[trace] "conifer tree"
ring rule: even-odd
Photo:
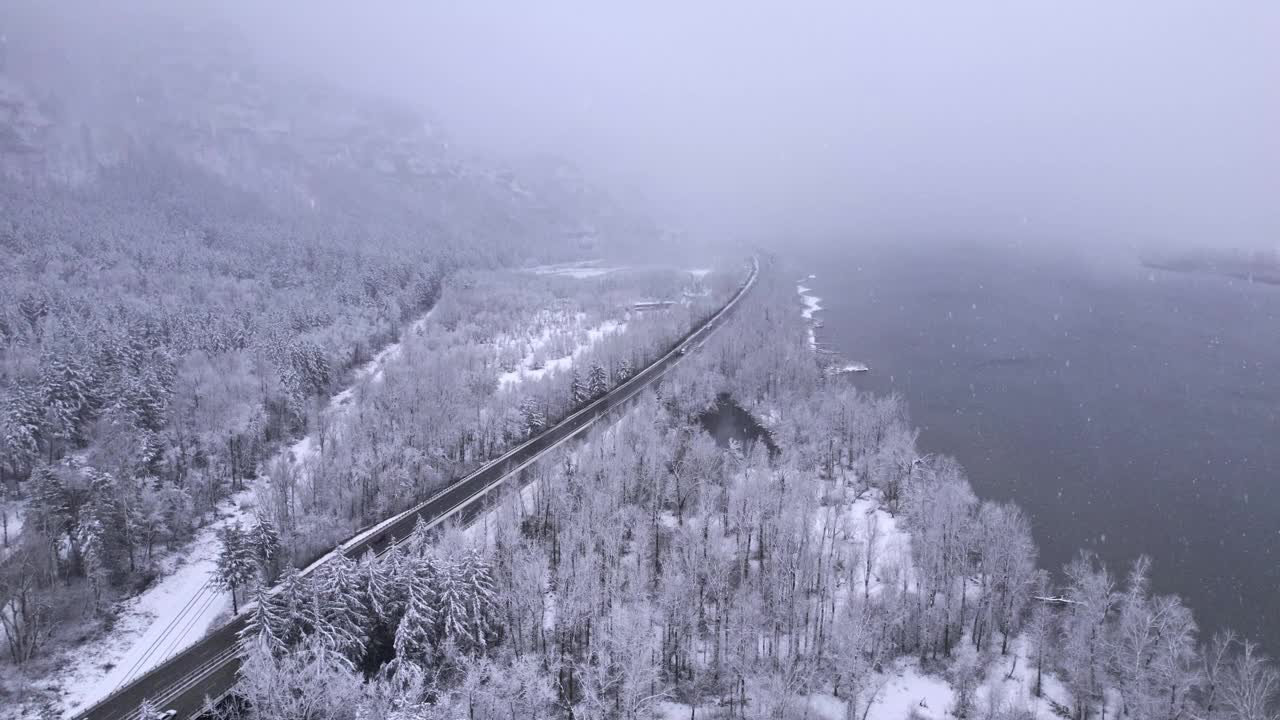
[[[597,398],[602,396],[607,393],[609,389],[608,380],[608,375],[603,366],[598,363],[593,363],[589,373],[589,393],[592,398]]]
[[[620,384],[628,380],[633,374],[631,363],[629,359],[624,358],[617,363],[614,375],[616,384]]]
[[[589,401],[591,396],[587,383],[583,381],[582,377],[578,371],[574,370],[571,381],[570,390],[572,404],[576,407],[584,404]]]
[[[256,596],[256,601],[246,621],[246,625],[240,632],[241,640],[259,645],[274,657],[278,657],[286,651],[286,645],[280,633],[284,623],[277,609],[275,600],[265,587],[259,586]]]
[[[432,653],[437,637],[435,629],[438,621],[438,613],[432,606],[432,592],[423,584],[411,582],[405,611],[396,629],[394,646],[397,664],[412,663],[425,664]]]
[[[546,427],[546,417],[540,404],[533,398],[527,398],[520,404],[520,412],[524,423],[526,434],[534,434],[540,432]]]
[[[438,616],[437,626],[441,639],[460,640],[465,641],[470,635],[470,607],[468,590],[458,564],[450,559],[440,559],[437,565],[435,579],[432,589],[434,602]]]
[[[280,538],[279,533],[274,524],[270,519],[262,515],[258,515],[256,523],[247,533],[246,538],[256,563],[262,575],[264,582],[268,582],[274,577],[276,565],[275,561],[280,549]]]
[[[369,549],[361,559],[354,572],[355,591],[358,598],[362,603],[371,619],[382,622],[388,622],[393,614],[392,604],[388,602],[389,598],[388,579],[385,565]]]
[[[240,524],[236,523],[221,529],[218,533],[221,547],[214,574],[215,583],[220,587],[231,592],[233,603],[233,614],[238,614],[238,603],[237,592],[241,587],[245,587],[254,579],[255,567],[251,552]]]
[[[345,556],[340,555],[327,563],[318,583],[319,600],[317,604],[321,621],[328,645],[336,651],[352,659],[358,658],[367,636],[364,619],[365,608],[359,590],[355,563]]]
[[[473,549],[465,554],[456,568],[455,578],[465,594],[467,606],[466,642],[478,650],[483,649],[488,642],[493,629],[494,620],[497,610],[497,597],[494,585],[492,567],[488,560],[477,550]]]
[[[287,647],[295,647],[307,636],[315,632],[318,619],[318,611],[316,605],[316,595],[309,579],[304,577],[295,568],[290,568],[282,578],[274,595],[275,607],[281,619],[280,636]]]

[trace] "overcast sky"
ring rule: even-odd
[[[818,235],[850,232],[955,237],[1019,234],[1060,242],[1180,242],[1251,245],[1280,245],[1280,2],[1273,0],[1032,0],[736,1],[480,0],[234,1],[215,5],[248,30],[267,56],[304,66],[345,83],[428,107],[458,140],[477,149],[561,153],[618,187],[634,188],[690,226]]]

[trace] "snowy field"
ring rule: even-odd
[[[627,324],[624,320],[606,320],[593,327],[585,327],[586,314],[578,313],[568,316],[560,315],[557,322],[547,324],[538,336],[522,341],[527,350],[514,369],[499,375],[499,387],[509,389],[526,380],[539,380],[547,375],[570,370],[575,360],[604,338],[625,332]],[[558,336],[568,336],[576,338],[577,342],[566,354],[555,356],[555,345],[552,341]]]
[[[625,267],[610,267],[603,265],[603,261],[597,260],[582,261],[547,265],[528,268],[529,272],[542,275],[549,275],[579,279],[585,279],[598,277],[626,269]]]

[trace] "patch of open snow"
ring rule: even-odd
[[[904,720],[913,714],[931,720],[940,720],[949,717],[954,701],[954,692],[945,679],[923,673],[916,658],[902,658],[891,664],[885,673],[877,673],[873,687],[880,686],[866,711],[866,720]],[[807,716],[827,720],[842,720],[846,717],[847,701],[827,693],[818,692],[795,698],[794,710],[798,711],[798,706],[807,706]],[[655,704],[654,717],[672,720],[682,720],[690,716],[690,706],[685,703],[666,701]],[[748,692],[749,696],[758,703],[761,699],[756,692]]]
[[[499,388],[509,388],[527,379],[538,380],[550,373],[562,372],[570,368],[574,360],[606,336],[625,332],[626,321],[608,320],[595,327],[588,330],[586,341],[578,345],[569,355],[549,360],[540,368],[532,368],[537,354],[550,339],[551,331],[546,329],[541,336],[534,341],[531,350],[521,361],[517,369],[499,375]]]
[[[894,663],[888,681],[872,703],[867,716],[869,720],[902,720],[911,716],[913,712],[924,718],[940,719],[947,715],[954,702],[954,691],[943,678],[926,674],[921,671],[918,660],[914,658],[903,658]]]
[[[654,704],[652,711],[654,720],[688,720],[691,714],[690,705],[667,700],[663,700]]]
[[[580,279],[586,279],[600,276],[627,269],[623,267],[608,267],[601,265],[599,260],[591,260],[540,266],[528,268],[529,272],[542,275],[550,275]]]
[[[578,268],[565,270],[555,273],[560,276],[569,277],[576,279],[585,279],[608,274],[617,270],[617,268]]]
[[[713,271],[711,268],[697,268],[688,270],[689,274],[693,276],[696,279],[700,280],[704,278]]]
[[[808,710],[812,713],[812,717],[818,718],[822,720],[845,720],[847,706],[847,702],[830,694],[822,693],[814,693],[807,698],[808,704]]]
[[[841,486],[838,481],[821,484],[820,510],[814,515],[811,530],[815,541],[819,541],[835,527],[835,542],[842,548],[838,551],[853,563],[850,583],[838,586],[835,592],[837,602],[843,605],[852,597],[878,597],[889,584],[900,589],[915,590],[915,579],[910,532],[903,528],[899,518],[889,514],[883,507],[879,491],[869,488],[856,497],[852,487]],[[870,557],[870,573],[865,571]]]
[[[987,670],[983,682],[976,690],[975,706],[981,709],[1002,707],[1011,710],[1021,710],[1037,720],[1049,720],[1057,716],[1053,708],[1053,703],[1069,706],[1070,697],[1065,687],[1055,675],[1046,671],[1042,678],[1042,697],[1034,696],[1036,674],[1034,659],[1030,654],[1030,647],[1024,635],[1011,640],[1009,655],[996,655]]]
[[[244,509],[251,491],[244,491],[223,502],[224,517],[199,531],[176,568],[143,593],[124,602],[114,628],[111,632],[77,649],[70,663],[60,674],[56,682],[64,692],[59,701],[68,716],[102,699],[121,686],[203,637],[213,624],[230,606],[230,594],[213,586],[211,581],[219,551],[218,530],[237,522],[244,524],[250,513]]]
[[[886,673],[877,673],[871,687],[881,686],[866,710],[866,720],[905,720],[913,716],[937,720],[951,716],[950,711],[953,705],[954,692],[944,678],[925,674],[920,670],[918,660],[911,658],[902,658],[890,665]],[[847,712],[847,700],[821,692],[809,694],[805,699],[809,716],[826,720],[844,720]]]

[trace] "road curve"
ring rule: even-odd
[[[669,352],[617,387],[550,428],[520,444],[412,508],[358,533],[301,572],[308,575],[338,552],[355,559],[371,550],[378,555],[392,547],[397,539],[406,537],[420,520],[432,527],[460,514],[464,521],[474,517],[483,506],[479,501],[515,473],[581,433],[667,373],[690,351],[699,348],[730,316],[757,280],[760,265],[754,257],[749,277],[725,306],[700,326],[686,334]],[[194,717],[206,706],[206,699],[219,700],[234,687],[240,662],[238,640],[248,615],[243,613],[75,717],[79,720],[130,720],[138,717],[141,704],[147,698],[159,709],[176,711],[175,719]]]

